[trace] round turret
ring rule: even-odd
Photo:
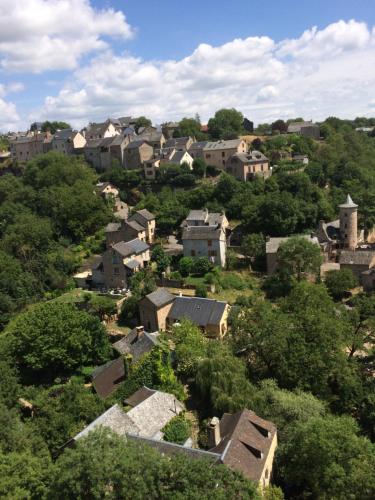
[[[358,237],[357,216],[358,206],[354,203],[349,194],[348,193],[345,203],[339,205],[340,213],[340,228],[341,240],[343,244],[344,248],[348,248],[352,250],[356,249],[358,242]]]

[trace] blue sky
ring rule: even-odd
[[[257,122],[301,116],[318,120],[332,114],[344,117],[375,114],[375,11],[373,0],[298,0],[270,1],[254,0],[207,0],[183,2],[176,0],[110,0],[0,0],[0,130],[26,127],[31,120],[63,119],[80,128],[88,121],[103,120],[109,116],[136,114],[146,114],[156,122],[200,114],[204,121],[222,106],[235,107]]]

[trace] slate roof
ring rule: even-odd
[[[176,296],[169,292],[167,289],[163,288],[158,288],[158,289],[151,293],[145,296],[146,297],[142,300],[147,300],[149,301],[158,308],[159,308],[173,301],[176,297]]]
[[[289,237],[273,237],[275,238],[270,238],[266,243],[266,253],[268,254],[277,253],[279,246],[284,242],[291,238]],[[317,237],[311,237],[311,235],[292,235],[295,237],[302,237],[318,245],[319,245],[319,243]]]
[[[125,263],[125,267],[126,267],[131,270],[137,269],[140,265],[139,261],[135,260],[136,259],[131,259],[131,260]]]
[[[224,217],[224,213],[216,213],[210,212],[206,209],[202,210],[191,210],[186,218],[181,225],[182,227],[189,226],[195,226],[191,222],[197,221],[203,224],[211,226],[220,225],[222,224]]]
[[[140,147],[141,145],[146,143],[147,145],[147,141],[143,139],[137,139],[139,140],[134,140],[129,143],[126,147],[126,149],[130,150],[131,149],[136,149]]]
[[[358,208],[358,205],[354,203],[349,194],[348,193],[345,203],[344,203],[340,205],[339,204],[339,208]]]
[[[219,240],[223,238],[225,239],[225,233],[221,227],[216,225],[211,225],[209,226],[205,225],[200,226],[185,226],[183,230],[182,238],[183,242],[185,240]]]
[[[145,444],[155,449],[163,455],[171,456],[178,455],[183,455],[191,459],[203,459],[209,460],[214,463],[220,463],[221,454],[219,454],[204,450],[193,448],[188,447],[165,441],[128,434],[127,437],[129,440],[138,443]]]
[[[134,407],[138,405],[153,395],[156,391],[145,386],[143,386],[125,400],[125,404],[129,406]]]
[[[188,143],[191,139],[190,137],[180,137],[178,138],[174,138],[168,139],[164,145],[165,148],[186,147]]]
[[[127,433],[144,437],[161,439],[163,435],[161,429],[174,417],[185,409],[184,405],[176,399],[174,395],[167,393],[155,390],[144,399],[134,394],[134,399],[137,398],[141,401],[126,413],[116,404],[100,416],[74,437],[74,441],[85,436],[91,431],[100,426],[108,427],[118,434],[123,435]],[[145,388],[147,393],[151,390]]]
[[[226,302],[217,300],[197,297],[176,297],[168,314],[168,318],[174,321],[183,319],[184,318],[188,319],[197,325],[204,327],[208,325],[219,325],[227,306]]]
[[[203,150],[206,146],[208,143],[208,141],[197,141],[199,142],[195,142],[189,147],[188,151],[194,151],[192,152],[199,150]]]
[[[76,441],[81,438],[87,436],[89,432],[101,426],[110,428],[113,431],[119,435],[123,435],[127,432],[138,433],[138,428],[134,423],[120,407],[118,404],[115,404],[91,423],[88,426],[75,436],[74,440]]]
[[[127,220],[126,222],[125,220],[125,225],[126,225],[139,232],[144,232],[145,230],[146,229],[142,226],[136,221],[131,220]]]
[[[128,411],[127,415],[137,427],[140,431],[135,434],[145,437],[156,438],[162,439],[162,434],[161,429],[174,417],[180,413],[185,409],[183,404],[176,399],[174,395],[160,391],[156,391],[134,407]]]
[[[234,414],[224,413],[220,423],[221,442],[209,451],[221,454],[221,462],[233,469],[242,472],[248,478],[258,482],[261,478],[262,473],[269,453],[273,438],[277,431],[274,424],[259,417],[252,411],[245,409]]]
[[[57,131],[54,135],[54,140],[67,140],[74,136],[78,132],[71,130],[73,129],[64,129]]]
[[[190,155],[185,151],[175,151],[170,161],[171,161],[172,164],[174,162],[179,164],[183,159],[186,153],[189,157]]]
[[[287,132],[290,133],[296,133],[300,132],[302,128],[309,127],[318,127],[318,126],[310,121],[311,122],[291,122],[288,126]]]
[[[238,162],[240,162],[244,164],[254,164],[256,163],[268,161],[268,158],[262,153],[258,151],[253,150],[252,152],[246,153],[236,153],[229,158],[229,162],[233,163]]]
[[[86,132],[86,134],[91,135],[89,134],[95,135],[100,134],[104,134],[108,127],[110,123],[110,121],[105,121],[107,122],[99,123],[91,123],[87,129]]]
[[[125,337],[118,341],[113,344],[113,348],[122,355],[127,354],[131,354],[133,362],[137,362],[143,355],[151,351],[154,346],[157,345],[158,341],[159,332],[149,333],[144,331],[142,335],[138,336],[137,329],[135,328]]]
[[[360,250],[356,251],[342,251],[340,255],[339,260],[340,265],[344,264],[349,265],[364,265],[369,266],[375,257],[375,251],[363,251]]]
[[[108,223],[106,227],[105,226],[105,231],[106,233],[115,232],[119,231],[121,227],[121,223]]]
[[[137,219],[137,213],[142,218],[147,221],[150,221],[155,220],[155,215],[150,212],[146,209],[141,209],[132,214],[129,218],[130,222],[132,220],[137,220],[135,221],[139,222]]]
[[[92,376],[93,385],[96,391],[100,397],[105,398],[115,391],[119,384],[124,380],[125,374],[124,361],[122,357],[120,357],[115,360],[110,361],[103,365],[98,367],[93,371]]]
[[[241,144],[242,140],[240,139],[234,139],[230,140],[222,140],[214,142],[207,142],[204,148],[205,151],[215,150],[230,149],[236,149]]]
[[[142,241],[137,238],[127,242],[122,241],[117,243],[112,246],[113,249],[119,253],[124,257],[130,256],[134,254],[139,254],[149,249],[149,245]]]

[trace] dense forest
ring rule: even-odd
[[[314,232],[320,219],[331,220],[337,215],[337,206],[349,193],[359,206],[360,226],[369,231],[375,224],[375,137],[354,130],[368,122],[328,119],[321,125],[322,141],[276,133],[254,139],[253,147],[265,153],[273,162],[273,176],[243,183],[196,160],[192,173],[176,166],[163,169],[155,182],[145,181],[140,171],[125,171],[116,166],[101,175],[80,159],[49,153],[0,176],[0,441],[0,496],[7,498],[235,498],[262,498],[255,485],[223,466],[208,467],[206,461],[161,457],[153,450],[136,446],[105,430],[92,433],[72,449],[63,446],[79,431],[114,403],[119,403],[143,385],[174,393],[181,400],[194,402],[200,425],[199,444],[205,447],[208,418],[247,408],[277,424],[278,446],[272,486],[263,493],[265,499],[348,499],[369,500],[375,498],[375,386],[374,382],[375,294],[359,293],[344,304],[342,288],[350,288],[350,276],[313,283],[305,280],[305,273],[291,264],[299,245],[283,249],[282,273],[271,281],[255,276],[253,294],[237,296],[230,314],[230,333],[223,342],[207,340],[196,327],[187,322],[163,336],[161,344],[132,368],[126,380],[111,397],[103,401],[86,384],[94,367],[115,357],[101,320],[104,304],[93,301],[84,308],[64,301],[64,293],[74,287],[71,276],[84,258],[103,249],[103,227],[113,217],[110,205],[94,193],[97,179],[109,180],[121,189],[121,198],[137,208],[146,208],[155,213],[159,237],[176,232],[189,210],[206,207],[213,211],[225,211],[232,225],[240,228],[244,237],[243,250],[254,268],[254,258],[259,258],[261,270],[265,237]],[[122,313],[133,316],[138,299],[154,288],[153,276],[147,270],[132,283],[134,296]],[[238,134],[243,121],[223,125],[219,116],[209,125],[212,139]],[[310,161],[306,167],[284,159],[282,153],[308,154]],[[165,256],[159,247],[153,254],[159,275],[166,266]],[[177,134],[184,135],[196,127],[196,119],[184,119]],[[205,268],[211,280],[220,280],[220,274]],[[316,266],[316,256],[311,255],[305,265]],[[170,339],[174,345],[174,354],[170,355]]]

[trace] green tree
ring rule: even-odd
[[[340,300],[345,297],[348,291],[358,285],[358,281],[356,277],[350,269],[341,269],[336,271],[337,270],[328,271],[325,275],[324,282],[326,286],[332,297],[336,300]]]
[[[195,381],[199,396],[205,403],[205,408],[212,412],[219,414],[226,412],[234,412],[252,405],[252,400],[254,393],[254,388],[247,379],[246,374],[246,368],[243,361],[233,356],[228,347],[224,344],[208,344],[206,357],[198,362]]]
[[[134,127],[135,128],[135,132],[138,133],[139,129],[143,127],[143,128],[148,127],[152,125],[152,121],[144,116],[141,116],[136,119]]]
[[[283,120],[279,119],[272,123],[271,128],[272,132],[275,133],[286,133],[287,131],[288,125]]]
[[[285,483],[287,492],[294,497],[302,495],[306,497],[319,498],[345,498],[372,499],[375,494],[375,454],[374,445],[365,438],[358,436],[358,429],[354,421],[349,417],[324,416],[311,418],[305,422],[298,423],[289,435],[288,441],[283,450],[281,474]]]
[[[166,254],[162,246],[160,245],[155,245],[155,247],[153,248],[151,257],[154,262],[156,262],[157,266],[157,271],[160,276],[167,269],[171,262],[171,260],[170,256]]]
[[[115,301],[110,297],[106,296],[102,296],[95,294],[90,294],[89,299],[89,312],[98,316],[101,322],[107,317],[115,315],[117,312],[117,307]]]
[[[179,272],[180,272],[182,276],[187,276],[193,272],[195,268],[195,263],[194,258],[190,257],[182,257],[179,261],[178,266]]]
[[[51,134],[55,134],[58,130],[67,129],[71,129],[72,127],[68,123],[61,121],[45,121],[42,125],[42,131],[45,132],[49,130]]]
[[[35,408],[34,415],[32,421],[33,427],[43,438],[52,453],[56,454],[63,445],[68,442],[70,438],[78,433],[87,425],[97,418],[106,409],[102,400],[94,393],[89,389],[85,387],[80,379],[73,379],[69,381],[71,383],[40,391],[32,401]]]
[[[43,457],[35,456],[30,450],[19,453],[14,452],[5,454],[0,451],[0,497],[7,500],[16,499],[23,499],[38,500],[42,498],[47,498],[48,491],[50,483],[50,479],[52,464],[48,456]]]
[[[195,375],[199,361],[206,357],[208,342],[207,340],[198,327],[189,321],[183,319],[179,325],[173,326],[171,335],[175,346],[175,351],[177,367],[177,374],[184,379],[186,379]]]
[[[198,141],[202,141],[206,139],[207,140],[206,134],[201,131],[201,125],[200,121],[195,118],[183,118],[179,123],[178,128],[173,132],[173,137],[190,137],[194,138]]]
[[[302,237],[291,237],[286,241],[281,243],[278,253],[279,268],[283,272],[290,276],[296,277],[298,281],[308,274],[318,275],[322,259],[319,246],[309,241]]]
[[[204,177],[206,176],[206,172],[207,166],[205,161],[201,158],[195,158],[192,165],[194,175],[198,177]]]
[[[10,351],[21,367],[43,372],[51,375],[67,370],[71,370],[80,366],[104,361],[108,359],[110,352],[110,348],[105,329],[98,319],[85,312],[79,311],[69,304],[51,301],[39,304],[18,315],[7,327],[4,339]]]
[[[265,240],[264,236],[260,233],[251,233],[253,234],[246,235],[243,240],[241,248],[243,254],[250,259],[254,259],[262,257],[265,255]]]
[[[224,109],[218,110],[215,114],[213,118],[208,121],[208,128],[210,136],[215,140],[222,139],[235,139],[240,135],[242,131],[243,117],[242,113],[233,108],[231,109]]]
[[[181,445],[185,443],[190,436],[191,430],[191,421],[187,420],[184,414],[180,414],[170,420],[164,427],[162,431],[164,435],[163,437],[164,441],[172,442]]]

